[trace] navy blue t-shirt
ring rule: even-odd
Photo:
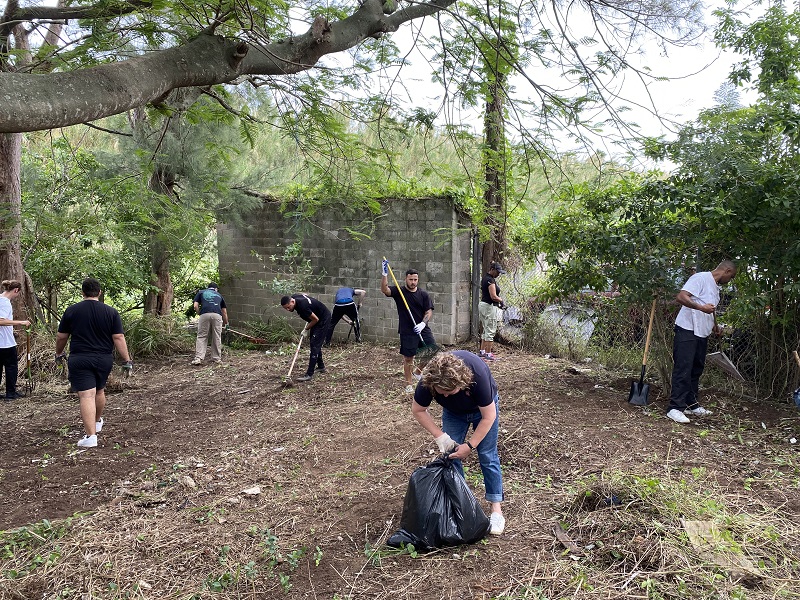
[[[210,313],[222,314],[222,309],[227,308],[224,299],[219,293],[218,291],[212,288],[208,288],[199,291],[196,295],[193,301],[198,303],[200,308],[199,315]]]
[[[331,314],[328,308],[321,302],[315,298],[302,294],[296,294],[291,296],[295,301],[294,311],[304,320],[310,323],[312,311],[316,315],[320,322],[323,322],[330,318]]]
[[[418,287],[412,294],[404,285],[402,291],[403,296],[408,304],[414,319],[414,323],[412,322],[407,309],[396,286],[389,286],[391,297],[395,300],[397,307],[399,320],[398,329],[398,334],[414,335],[414,325],[423,321],[424,314],[429,310],[434,310],[434,305],[427,292]]]
[[[417,385],[414,396],[414,401],[421,406],[428,407],[433,400],[450,411],[456,413],[473,413],[481,407],[489,406],[493,401],[499,389],[485,361],[472,352],[462,350],[452,351],[453,355],[461,359],[473,371],[473,381],[469,387],[456,393],[445,397],[434,392],[425,387],[421,383]]]
[[[68,307],[63,314],[57,332],[70,334],[70,354],[113,354],[114,347],[112,335],[124,333],[121,318],[116,309],[96,300],[84,300]]]

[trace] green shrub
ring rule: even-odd
[[[195,332],[188,328],[183,320],[173,316],[164,316],[142,315],[135,317],[125,315],[123,319],[126,339],[130,353],[136,358],[155,357],[162,357],[190,352],[194,349],[195,341]]]

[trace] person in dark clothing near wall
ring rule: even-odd
[[[502,312],[503,300],[500,296],[500,289],[495,279],[506,272],[498,262],[492,262],[487,274],[481,280],[481,300],[479,304],[479,313],[482,329],[480,357],[487,361],[493,361],[497,358],[492,352],[494,338],[499,324],[502,320]]]
[[[343,316],[347,316],[353,324],[356,342],[361,342],[361,335],[358,308],[366,294],[366,290],[347,287],[343,287],[338,289],[335,295],[335,301],[332,313],[331,321],[328,328],[324,346],[329,346],[333,335],[334,330],[339,321]]]
[[[331,319],[331,314],[327,307],[317,299],[302,293],[289,296],[282,296],[281,301],[281,307],[290,312],[295,312],[308,323],[303,330],[310,335],[310,353],[309,364],[306,375],[300,377],[296,380],[300,382],[310,381],[314,375],[315,369],[320,373],[324,374],[326,370],[323,362],[322,349]]]
[[[217,283],[211,282],[206,289],[200,290],[195,296],[193,304],[195,312],[199,315],[198,323],[195,358],[190,363],[194,365],[201,365],[205,357],[209,338],[211,339],[211,360],[217,364],[221,364],[222,342],[221,336],[223,327],[228,324],[228,318],[225,300],[219,292]]]
[[[397,307],[399,323],[398,330],[400,337],[400,352],[404,359],[403,367],[406,384],[405,392],[409,394],[414,393],[413,378],[413,366],[414,358],[421,346],[435,346],[435,340],[433,334],[428,326],[434,309],[434,305],[427,292],[419,288],[419,275],[417,270],[409,268],[406,272],[402,295],[397,286],[388,286],[388,279],[389,262],[384,260],[382,266],[381,290],[384,295],[394,299]],[[403,297],[408,304],[406,309]]]

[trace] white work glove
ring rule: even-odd
[[[418,334],[426,327],[426,323],[423,321],[415,325],[414,330],[415,333]]]
[[[442,452],[449,452],[455,449],[457,445],[447,433],[442,433],[444,434],[434,439],[441,453]]]
[[[389,261],[385,259],[383,259],[381,267],[381,272],[383,277],[388,277],[389,273]]]

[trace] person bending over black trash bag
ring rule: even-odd
[[[416,388],[412,405],[412,414],[424,429],[433,435],[440,451],[449,453],[463,478],[463,468],[460,462],[473,452],[477,451],[486,490],[485,498],[491,505],[490,527],[489,534],[501,535],[505,527],[505,519],[502,513],[501,503],[504,499],[501,470],[498,449],[499,398],[497,385],[486,363],[472,352],[459,350],[436,355],[423,369],[421,379]],[[427,410],[433,400],[443,407],[441,430]],[[471,437],[465,441],[470,425],[474,429]]]

